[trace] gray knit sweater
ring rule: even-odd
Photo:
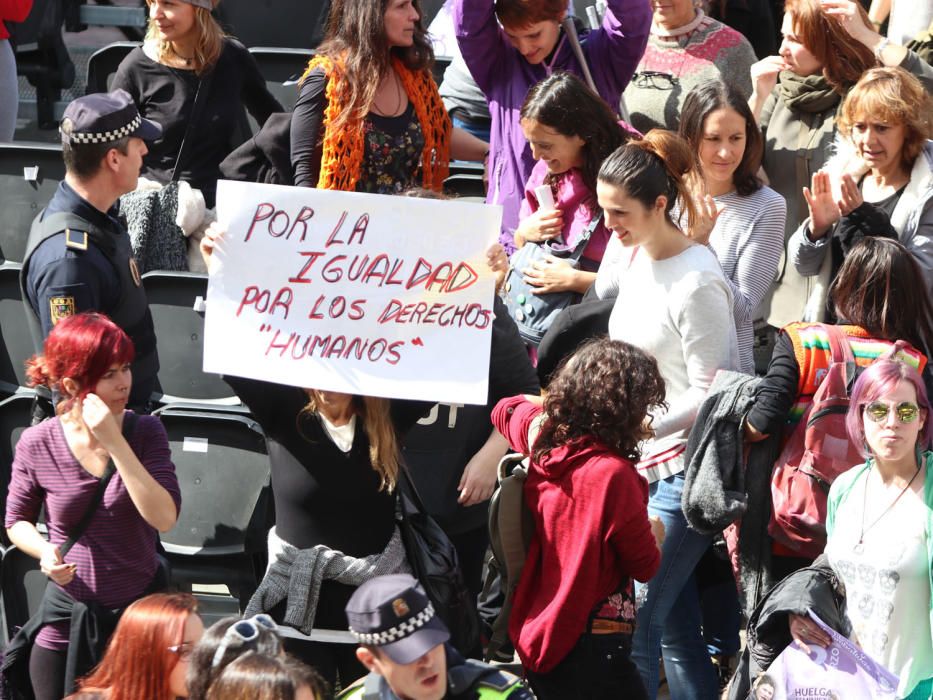
[[[646,49],[633,78],[624,91],[623,98],[630,115],[630,123],[643,133],[655,127],[676,130],[685,97],[696,86],[718,79],[735,86],[746,96],[751,94],[750,66],[757,60],[750,44],[740,33],[698,11],[695,19],[688,24],[674,30],[665,30],[653,24]],[[657,72],[673,76],[676,84],[664,78],[638,75],[645,72]]]

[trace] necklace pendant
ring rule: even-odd
[[[853,550],[856,554],[860,555],[864,553],[864,548],[862,540],[860,539],[858,543],[854,546]]]

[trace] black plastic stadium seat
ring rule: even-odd
[[[0,143],[0,213],[0,261],[22,262],[28,236],[32,221],[51,199],[65,174],[60,145],[20,142],[10,143]]]

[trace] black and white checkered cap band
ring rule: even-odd
[[[435,616],[435,611],[433,606],[430,602],[422,611],[412,618],[396,626],[382,632],[374,633],[360,633],[350,628],[351,633],[356,637],[361,644],[380,646],[404,639],[422,627]]]
[[[138,114],[131,122],[117,130],[97,133],[91,133],[73,132],[69,134],[60,130],[63,136],[72,143],[86,144],[95,143],[106,143],[118,140],[130,135],[136,131],[142,124],[142,117]]]

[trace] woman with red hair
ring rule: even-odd
[[[197,601],[192,595],[185,593],[156,593],[138,600],[126,609],[112,637],[103,660],[91,674],[80,683],[81,690],[69,700],[170,700],[188,696],[186,679],[191,651],[200,639],[205,628],[197,612]]]
[[[137,415],[125,409],[132,383],[130,364],[135,353],[131,340],[116,324],[99,313],[83,313],[58,322],[45,341],[44,354],[28,361],[30,383],[45,386],[61,394],[56,417],[24,431],[16,447],[5,517],[8,536],[17,547],[40,561],[41,570],[51,579],[40,609],[11,642],[2,666],[8,682],[30,685],[37,700],[58,699],[71,692],[74,678],[87,672],[98,660],[122,609],[148,592],[159,590],[156,534],[171,529],[176,522],[181,498],[165,432],[158,418]],[[35,523],[44,506],[49,536],[48,541],[36,530]]]

